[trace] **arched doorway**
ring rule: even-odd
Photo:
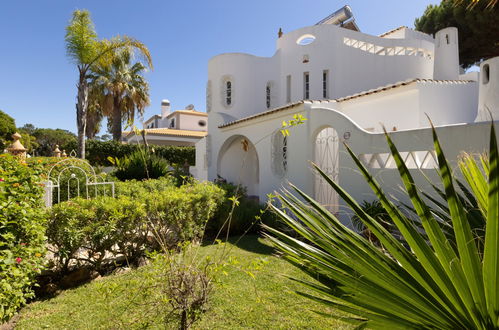
[[[314,141],[315,154],[314,155],[314,161],[333,181],[338,182],[339,176],[339,139],[336,130],[331,127],[327,127],[322,129],[318,132]],[[339,200],[338,195],[334,189],[316,172],[314,183],[314,191],[315,199],[321,204],[327,208],[331,212],[336,214],[339,210]]]
[[[249,196],[259,196],[259,164],[258,155],[255,147],[251,141],[242,135],[238,135],[229,138],[225,141],[220,150],[218,155],[217,170],[218,175],[229,182],[236,184],[240,184],[246,187]]]

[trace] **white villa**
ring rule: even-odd
[[[382,131],[383,126],[388,130],[417,180],[425,186],[424,175],[434,178],[436,161],[427,115],[437,127],[447,157],[455,162],[461,151],[482,152],[487,149],[490,127],[488,111],[499,119],[499,57],[484,61],[480,66],[480,72],[462,73],[459,66],[457,28],[442,29],[434,37],[403,26],[378,36],[361,33],[353,21],[350,9],[346,6],[315,25],[278,35],[275,54],[270,58],[238,53],[221,54],[209,60],[206,99],[209,123],[207,136],[196,145],[196,174],[201,179],[213,180],[218,177],[246,186],[250,195],[258,196],[262,202],[266,200],[266,195],[283,187],[290,181],[337,213],[343,211],[343,203],[331,189],[311,171],[310,161],[317,163],[359,201],[373,199],[374,196],[345,150],[343,143],[348,144],[388,190],[397,196],[400,183]],[[282,122],[290,120],[297,113],[308,119],[302,124],[290,129],[290,136],[284,137],[280,131]]]
[[[155,115],[143,122],[143,127],[146,132],[146,138],[149,144],[158,145],[193,146],[200,140],[207,135],[208,115],[204,112],[200,112],[195,110],[193,105],[189,105],[184,109],[171,112],[171,105],[169,100],[162,100],[161,105],[161,115]],[[142,142],[142,137],[137,135],[133,131],[129,132],[124,132],[124,142],[129,143],[133,143]]]

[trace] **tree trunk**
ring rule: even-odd
[[[120,100],[119,96],[114,96],[113,105],[112,124],[112,128],[113,140],[115,141],[119,141],[121,140],[122,130],[122,122],[120,104]]]
[[[80,69],[80,73],[78,87],[78,91],[76,108],[77,116],[78,145],[77,156],[80,158],[85,159],[85,137],[87,113],[88,101],[88,86],[86,78],[86,72]]]

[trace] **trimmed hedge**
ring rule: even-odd
[[[43,188],[41,184],[43,168],[42,164],[36,162],[28,164],[15,157],[6,154],[0,156],[0,323],[12,317],[17,310],[26,303],[27,299],[32,298],[34,294],[32,287],[35,283],[35,277],[40,271],[43,265],[45,250],[45,234],[46,213],[43,206]]]
[[[139,145],[135,144],[125,144],[115,141],[108,141],[86,140],[86,158],[92,165],[107,166],[111,165],[108,160],[108,157],[121,158],[131,154],[139,148]],[[178,164],[183,165],[186,159],[190,165],[195,165],[195,147],[163,146],[149,146],[153,149],[155,154],[167,160],[171,164]],[[72,149],[76,150],[76,145]]]
[[[91,200],[77,199],[52,206],[47,233],[49,242],[58,249],[59,268],[67,272],[72,262],[90,264],[99,269],[109,256],[124,255],[129,261],[142,255],[144,251],[156,248],[158,236],[168,248],[176,247],[179,242],[200,239],[207,221],[213,216],[224,199],[224,191],[212,183],[193,183],[184,185],[179,188],[174,186],[170,178],[159,180],[116,182],[116,198],[106,197],[99,197]]]

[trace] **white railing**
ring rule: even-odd
[[[432,151],[413,151],[399,152],[407,168],[412,169],[434,169],[438,167],[437,157],[435,151],[431,150]],[[380,169],[393,169],[397,168],[394,158],[390,153],[375,153],[373,154],[360,154],[359,158],[366,167]]]
[[[415,56],[422,57],[429,60],[433,58],[433,52],[423,48],[399,46],[386,47],[363,41],[350,38],[344,37],[342,42],[347,46],[352,47],[363,51],[377,55],[386,56]]]

